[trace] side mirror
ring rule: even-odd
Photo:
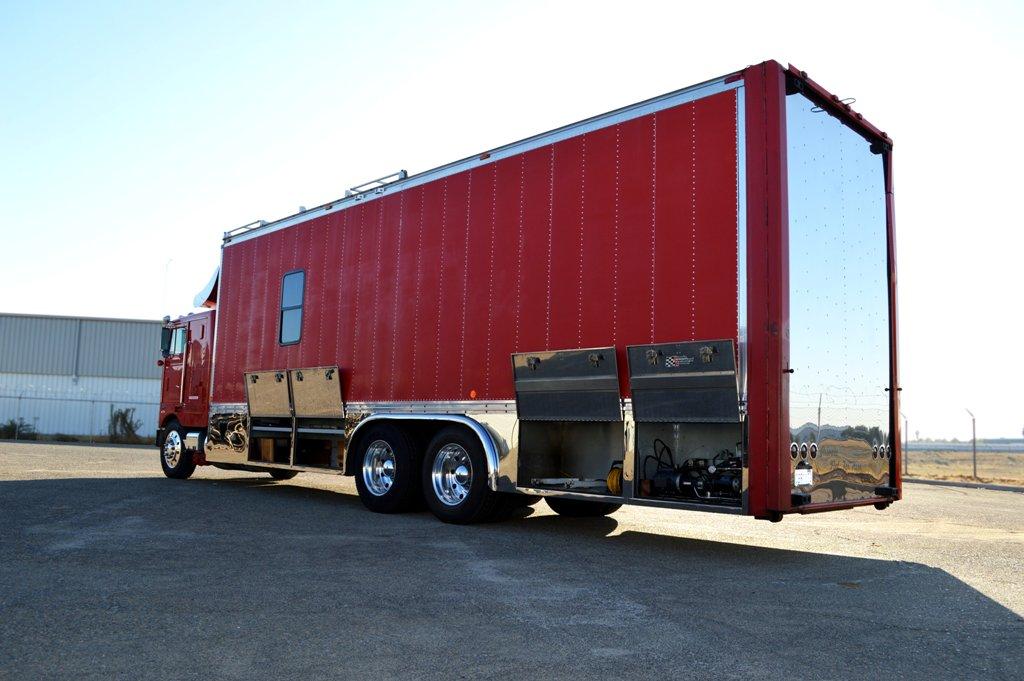
[[[168,327],[162,327],[161,332],[161,353],[164,358],[168,357],[170,353],[170,349],[172,334],[172,329]]]

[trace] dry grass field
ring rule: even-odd
[[[944,480],[973,480],[972,457],[971,452],[932,451],[911,451],[903,453],[907,458],[907,476],[911,477]],[[1024,484],[1024,452],[985,452],[979,451],[977,459],[978,481],[1002,484]]]

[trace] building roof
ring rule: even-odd
[[[156,363],[159,358],[161,320],[147,320],[33,315],[0,313],[0,372],[7,373],[156,379],[161,375]]]

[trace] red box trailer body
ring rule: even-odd
[[[770,62],[409,177],[379,182],[342,199],[278,221],[226,232],[219,275],[203,297],[217,311],[212,356],[205,364],[166,350],[166,373],[179,363],[209,377],[209,391],[164,387],[161,442],[165,470],[186,474],[192,462],[270,470],[282,477],[303,469],[355,474],[363,497],[374,510],[398,510],[420,493],[443,520],[477,520],[498,505],[540,495],[560,512],[607,512],[622,502],[747,514],[764,518],[867,504],[885,507],[900,495],[891,140],[799,71]],[[200,314],[167,325],[187,328],[196,352],[206,347],[194,336],[213,323]]]

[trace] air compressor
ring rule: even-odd
[[[689,458],[676,465],[671,449],[659,438],[654,441],[654,453],[644,458],[644,479],[641,485],[645,495],[655,497],[671,497],[697,500],[705,502],[712,501],[734,502],[742,497],[742,458],[734,452],[724,449],[711,458]],[[655,470],[650,470],[652,461],[657,464]]]

